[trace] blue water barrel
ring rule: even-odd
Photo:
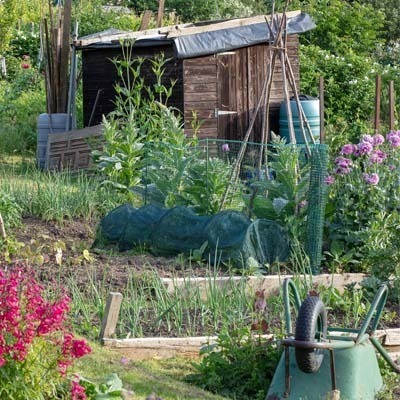
[[[37,125],[37,149],[36,153],[37,159],[37,165],[39,169],[43,169],[47,168],[46,163],[47,155],[48,139],[48,135],[52,133],[61,133],[66,131],[66,126],[68,114],[64,113],[59,113],[51,114],[43,113],[38,116]]]
[[[312,134],[316,142],[319,142],[320,128],[319,99],[314,99],[310,100],[300,100],[304,113],[311,128]],[[280,136],[286,138],[286,142],[289,143],[290,139],[288,119],[287,115],[286,102],[282,102],[280,107],[279,130]],[[305,142],[302,133],[300,125],[299,113],[296,101],[292,100],[290,102],[294,129],[295,131],[296,142],[300,144]],[[304,129],[309,143],[311,143],[311,139],[309,137],[309,131],[304,123]]]

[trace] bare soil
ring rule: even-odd
[[[19,251],[20,257],[33,260],[40,277],[49,278],[56,274],[59,279],[72,275],[84,284],[88,276],[87,272],[88,268],[99,276],[104,276],[108,275],[116,289],[124,287],[128,273],[133,272],[141,273],[151,270],[156,270],[160,277],[167,278],[185,276],[201,277],[206,275],[207,270],[204,266],[195,262],[191,263],[187,258],[180,256],[174,258],[156,257],[145,251],[118,252],[117,248],[110,248],[105,250],[92,248],[96,231],[96,223],[90,223],[78,220],[66,221],[63,225],[52,222],[47,222],[34,218],[25,218],[21,227],[14,230],[13,234],[19,243],[23,243],[24,247]],[[62,258],[57,260],[57,249],[62,249]]]

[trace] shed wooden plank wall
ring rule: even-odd
[[[83,112],[84,126],[88,126],[98,90],[102,90],[95,110],[91,125],[95,125],[101,123],[102,119],[102,115],[106,115],[113,111],[115,95],[114,85],[118,80],[117,69],[111,60],[122,57],[122,52],[120,47],[114,48],[96,48],[92,49],[88,48],[82,51],[83,77]],[[182,61],[174,58],[172,45],[165,46],[137,47],[133,49],[134,57],[143,57],[150,58],[163,51],[165,58],[171,58],[165,65],[165,72],[163,78],[163,82],[169,87],[171,79],[176,81],[172,96],[167,104],[183,111],[183,93],[182,70]],[[151,63],[147,60],[143,65],[141,71],[147,85],[151,85],[155,83],[155,77],[151,70]]]
[[[202,123],[198,137],[205,138],[209,137],[233,140],[241,140],[248,126],[261,93],[267,71],[269,53],[267,44],[261,44],[215,55],[184,60],[183,66],[184,88],[185,132],[190,135],[194,133],[191,127],[193,111],[197,111],[198,117]],[[281,62],[277,59],[271,93],[270,114],[271,128],[277,134],[279,127],[279,108],[284,96]],[[298,35],[292,35],[288,37],[287,50],[298,86],[299,82]],[[258,142],[261,138],[261,113],[258,114],[251,139]],[[218,111],[223,111],[222,115],[217,116]]]
[[[218,126],[218,121],[214,111],[217,109],[218,97],[217,62],[215,56],[209,56],[183,60],[183,76],[184,98],[184,123],[185,133],[189,136],[193,136],[194,132],[192,125],[194,119],[193,114],[195,111],[197,121],[201,121],[201,126],[198,134],[200,138],[216,137]]]

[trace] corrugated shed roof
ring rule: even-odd
[[[177,58],[188,58],[217,53],[271,41],[271,34],[266,20],[267,16],[253,17],[220,21],[211,21],[199,23],[179,25],[142,31],[131,32],[111,29],[80,38],[76,41],[76,46],[81,49],[85,48],[119,46],[121,41],[128,40],[135,40],[135,46],[151,46],[164,43],[173,43]],[[310,16],[300,11],[287,13],[287,34],[298,34],[313,29],[315,25]]]

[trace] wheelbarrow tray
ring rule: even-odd
[[[382,389],[383,383],[378,364],[374,347],[368,338],[361,343],[350,347],[346,346],[348,343],[342,343],[344,348],[340,348],[340,343],[334,341],[338,348],[333,349],[335,368],[337,390],[340,390],[340,400],[373,400],[378,392]],[[287,390],[285,382],[285,353],[283,353],[270,386],[266,399],[267,400],[289,399],[294,400],[327,400],[327,394],[332,391],[331,368],[331,364],[329,350],[324,350],[324,357],[321,366],[317,372],[313,373],[304,373],[298,368],[295,357],[295,351],[294,347],[289,347],[289,366],[290,386],[289,393],[284,394]]]

